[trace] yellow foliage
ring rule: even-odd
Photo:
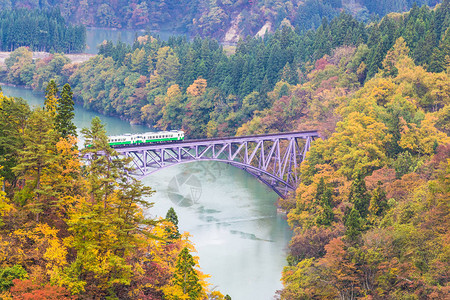
[[[439,145],[449,143],[450,139],[446,134],[439,131],[435,128],[436,118],[433,114],[426,114],[425,119],[421,122],[420,127],[413,123],[407,124],[403,118],[400,118],[401,134],[401,138],[399,142],[398,142],[401,147],[409,150],[413,153],[423,154],[430,155],[434,153],[434,148],[436,143]]]
[[[336,163],[340,173],[350,178],[354,172],[360,172],[365,173],[385,165],[387,160],[384,148],[385,144],[391,139],[391,135],[387,133],[387,128],[385,124],[371,117],[358,112],[352,112],[347,118],[337,124],[337,130],[327,142],[325,149],[324,157],[328,160]]]
[[[14,206],[9,203],[8,198],[7,198],[5,193],[2,189],[3,185],[3,179],[4,178],[0,177],[0,216],[3,217],[10,213],[14,208]],[[3,224],[3,222],[1,218],[0,219],[0,228]],[[2,168],[2,166],[0,166],[0,171]],[[0,96],[1,98],[1,94]]]
[[[206,79],[200,78],[198,78],[188,87],[186,91],[189,95],[196,96],[200,96],[204,94],[206,90],[207,84],[207,83]]]
[[[173,84],[175,85],[171,85],[167,90],[167,97],[165,98],[166,100],[166,104],[170,102],[170,99],[175,97],[181,95],[181,90],[178,84]]]
[[[256,116],[249,121],[243,124],[237,131],[236,136],[250,135],[257,134],[262,134],[266,133],[267,129],[266,125],[262,123],[262,119],[260,116]]]

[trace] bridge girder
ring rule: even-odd
[[[182,142],[138,145],[114,148],[119,154],[132,158],[132,166],[135,171],[134,175],[143,178],[160,170],[174,165],[198,161],[217,161],[229,164],[246,171],[274,190],[280,197],[284,197],[300,183],[299,167],[310,147],[311,141],[319,136],[316,131],[308,131],[238,137],[219,138],[199,140],[187,140]],[[299,140],[304,140],[301,148],[299,144]]]

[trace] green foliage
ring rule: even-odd
[[[13,287],[13,280],[16,279],[24,279],[28,277],[28,275],[25,269],[20,265],[15,265],[11,267],[7,267],[0,269],[0,291],[2,292],[8,290],[12,285]]]
[[[19,155],[16,166],[13,169],[16,175],[25,177],[25,185],[30,185],[34,191],[36,198],[31,199],[21,198],[27,200],[32,212],[36,217],[38,221],[40,214],[46,210],[50,204],[44,199],[48,194],[47,186],[41,182],[44,176],[44,170],[50,166],[54,161],[53,153],[57,139],[57,135],[54,129],[53,121],[51,113],[40,109],[35,109],[30,115],[27,121],[27,125],[23,133],[23,140],[24,144],[23,148],[18,151]]]
[[[45,90],[45,99],[44,104],[45,110],[55,116],[59,102],[58,95],[59,91],[58,91],[56,83],[54,80],[50,80],[47,85],[47,86]]]
[[[36,108],[30,112],[28,105],[21,99],[10,98],[0,95],[1,140],[0,169],[6,176],[0,178],[0,238],[2,242],[0,280],[1,297],[36,299],[64,299],[87,298],[91,299],[166,298],[184,293],[174,287],[172,280],[175,275],[176,260],[185,246],[193,249],[187,238],[188,234],[167,233],[166,228],[176,229],[177,217],[173,210],[167,216],[174,224],[164,221],[157,222],[146,217],[143,210],[151,208],[152,204],[144,197],[152,195],[153,191],[129,175],[129,159],[119,158],[116,152],[108,146],[105,128],[99,118],[95,118],[90,129],[84,129],[85,139],[90,146],[83,150],[85,155],[91,158],[90,164],[82,165],[75,137],[69,134],[63,138],[55,128],[60,106],[52,113],[55,101],[46,101],[48,109]],[[207,292],[204,274],[196,270],[188,283],[186,293],[194,298],[203,299]],[[51,82],[46,97],[56,99],[56,82]],[[67,84],[63,89],[60,101],[70,94],[70,88]],[[194,258],[190,256],[183,257],[190,267]],[[220,297],[219,292],[212,293]]]
[[[175,274],[174,275],[174,284],[180,287],[184,295],[188,295],[190,299],[202,299],[202,286],[200,285],[198,276],[194,267],[196,266],[192,256],[189,252],[188,248],[184,247],[178,257]]]
[[[267,131],[287,130],[287,124],[306,113],[308,100],[317,103],[312,108],[312,113],[320,115],[323,120],[328,120],[331,112],[323,102],[323,98],[338,104],[336,99],[356,88],[374,76],[380,68],[385,68],[383,75],[388,79],[398,75],[398,60],[406,59],[409,52],[415,63],[425,66],[430,65],[429,56],[418,53],[427,45],[427,52],[439,52],[441,41],[446,41],[446,19],[449,13],[444,4],[434,10],[424,7],[402,15],[388,15],[380,22],[368,26],[344,12],[330,21],[320,22],[316,30],[297,31],[286,25],[263,38],[247,38],[239,41],[234,54],[227,56],[221,45],[214,40],[196,38],[191,41],[181,37],[171,38],[167,43],[149,36],[139,37],[131,47],[119,42],[115,46],[111,41],[101,44],[99,55],[89,61],[77,66],[68,63],[63,56],[57,54],[45,61],[31,62],[26,53],[17,53],[8,65],[8,77],[11,82],[31,84],[34,89],[42,89],[49,80],[54,79],[59,86],[68,81],[73,89],[74,97],[86,107],[102,113],[121,116],[133,122],[142,122],[164,129],[184,129],[187,135],[193,137],[234,135],[239,127],[257,117],[262,117]],[[423,82],[419,85],[412,85],[414,95],[420,98],[419,105],[429,110],[435,110],[446,104],[445,92],[430,88],[430,82]],[[364,149],[371,152],[369,161],[362,161],[356,148],[352,151],[353,166],[369,173],[380,164],[377,160],[383,160],[378,149]],[[396,139],[400,137],[398,119],[394,118],[391,123],[387,123],[389,132],[396,137],[392,142],[388,137],[381,147],[391,147],[388,157],[392,157],[401,152]],[[310,87],[318,91],[331,85],[343,88],[334,95],[323,93],[311,99],[309,88],[298,90],[293,84],[302,84],[311,81]],[[205,90],[195,95],[187,91],[201,79],[205,80]],[[267,110],[271,108],[279,114],[271,119]],[[446,86],[443,78],[435,77],[436,84]],[[138,15],[145,19],[153,17],[139,11]],[[380,98],[377,104],[388,104],[385,98]],[[373,134],[379,133],[385,135],[384,129],[374,130]],[[420,40],[423,34],[433,41]],[[312,71],[314,62],[315,69],[308,79],[305,75]],[[119,20],[117,15],[108,20]],[[362,126],[369,126],[369,122],[363,122]],[[306,0],[306,6],[314,4]],[[342,169],[348,174],[352,170]]]
[[[61,135],[64,138],[68,136],[68,135],[77,136],[76,127],[73,123],[74,113],[74,107],[73,94],[71,88],[69,84],[64,84],[61,94],[61,99],[59,99],[56,109],[55,125],[56,129]]]
[[[3,168],[0,168],[0,176],[11,183],[12,187],[5,189],[11,195],[11,188],[13,188],[17,182],[17,177],[13,170],[13,168],[17,165],[19,157],[19,151],[23,146],[24,142],[23,135],[23,131],[26,126],[26,121],[30,113],[30,109],[27,103],[22,99],[4,97],[0,92],[0,164]]]
[[[381,182],[379,182],[377,187],[373,190],[369,208],[368,209],[371,214],[378,216],[382,216],[384,213],[388,208],[388,203],[386,193],[382,187],[382,186]]]
[[[346,227],[345,235],[351,240],[354,241],[361,235],[362,227],[362,221],[361,216],[358,209],[354,208],[353,208],[346,217],[345,225]]]
[[[349,198],[349,202],[353,203],[355,208],[359,213],[361,217],[365,218],[367,215],[370,202],[370,197],[367,193],[366,185],[364,180],[360,174],[356,174],[355,178],[352,183],[350,190]]]
[[[76,25],[78,26],[67,25],[59,10],[55,9],[51,6],[43,10],[33,10],[21,8],[15,9],[4,9],[0,10],[0,49],[3,51],[12,51],[20,47],[26,46],[35,51],[58,52],[63,52],[67,53],[84,51],[85,46],[86,34],[86,30],[84,26]]]
[[[302,166],[302,182],[297,189],[295,200],[279,201],[289,210],[288,221],[295,231],[290,246],[289,266],[283,272],[284,289],[280,293],[282,299],[347,298],[357,297],[413,299],[432,296],[443,299],[448,297],[447,284],[438,266],[446,265],[445,237],[448,233],[448,179],[449,140],[446,120],[448,97],[429,99],[431,89],[437,95],[448,89],[441,81],[450,82],[447,73],[431,73],[414,63],[408,43],[399,38],[389,52],[379,60],[383,68],[377,66],[375,77],[366,81],[363,87],[339,95],[338,104],[330,100],[341,86],[334,84],[348,70],[359,73],[358,69],[365,68],[361,61],[362,56],[370,59],[370,53],[362,47],[353,52],[346,52],[341,48],[317,61],[301,87],[310,89],[311,99],[318,98],[321,103],[309,100],[309,116],[301,116],[289,128],[320,128],[327,139],[315,141]],[[269,116],[278,113],[274,106],[241,128],[255,130],[267,128]],[[395,31],[403,31],[391,21],[405,16],[391,14],[392,20],[384,20],[380,25]],[[329,134],[324,116],[331,118],[336,113],[340,121],[332,123]],[[427,13],[426,7],[410,13],[423,16]],[[334,214],[331,224],[324,221],[329,212]],[[386,42],[395,42],[387,35]]]
[[[56,2],[33,2],[22,0],[8,1],[4,4],[0,3],[0,8],[7,9],[14,7],[23,7],[47,9],[52,9],[56,6],[67,20],[78,21],[88,26],[122,28],[170,28],[183,32],[187,31],[191,36],[213,36],[219,38],[223,38],[231,26],[237,23],[239,32],[244,36],[254,36],[265,24],[270,23],[275,28],[292,26],[299,31],[306,31],[312,28],[317,28],[323,24],[322,19],[326,18],[330,20],[342,11],[348,11],[361,20],[367,21],[375,19],[377,15],[381,17],[391,12],[401,12],[410,9],[415,1],[419,5],[433,5],[437,3],[432,0],[425,0],[413,1],[407,0],[381,1],[367,0],[355,2],[343,2],[335,0],[318,1],[314,0],[296,1],[289,1],[273,0],[269,2],[261,0],[243,1],[232,0],[214,1],[199,0],[195,1],[176,0],[154,1],[146,0],[135,3],[117,1],[109,2],[94,0],[88,3],[80,0],[68,0],[62,3]],[[354,37],[344,35],[341,29],[333,34],[349,39]],[[345,26],[340,27],[345,31]]]
[[[176,239],[180,237],[180,234],[178,228],[178,216],[172,206],[168,211],[166,215],[165,219],[170,222],[174,225],[174,229],[170,227],[165,228],[168,232],[169,233],[168,238],[171,239]]]

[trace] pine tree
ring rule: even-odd
[[[73,122],[74,114],[74,107],[73,94],[71,88],[69,84],[65,84],[61,93],[61,98],[58,102],[56,109],[57,114],[55,118],[55,124],[56,130],[60,133],[62,137],[67,137],[68,135],[77,136],[76,127]]]
[[[51,114],[53,118],[56,114],[56,112],[58,104],[58,91],[56,83],[52,78],[48,84],[45,90],[45,96],[44,107],[46,111],[50,112],[50,114]]]
[[[350,192],[349,197],[349,201],[354,204],[354,208],[358,211],[361,217],[365,218],[367,215],[370,202],[370,198],[368,194],[367,195],[367,190],[364,179],[361,174],[357,174],[354,179],[352,183]]]
[[[180,237],[180,234],[178,228],[178,218],[176,213],[172,206],[168,211],[166,215],[165,219],[173,224],[175,228],[175,230],[173,233],[173,229],[169,227],[165,229],[169,232],[169,238],[172,239],[176,239]]]
[[[189,296],[189,299],[195,300],[198,299],[202,299],[203,290],[201,285],[200,285],[198,276],[195,269],[195,262],[192,256],[189,252],[188,248],[184,247],[180,253],[178,257],[174,279],[174,283],[181,288],[184,294]]]
[[[334,219],[334,214],[331,207],[332,199],[332,190],[325,182],[323,177],[321,177],[318,184],[315,197],[317,204],[321,206],[323,210],[319,214],[316,219],[316,224],[324,226],[330,226]]]
[[[353,208],[348,215],[346,219],[345,224],[346,229],[345,234],[350,240],[356,240],[359,235],[361,234],[362,226],[361,224],[362,222],[360,215],[360,214],[357,209]]]
[[[6,192],[11,193],[17,182],[17,176],[12,170],[13,167],[17,165],[19,157],[18,151],[23,148],[24,142],[23,132],[26,126],[26,121],[30,114],[30,109],[26,101],[21,98],[9,98],[0,94],[0,165],[2,166],[0,169],[0,177],[2,177],[9,183]]]
[[[53,154],[57,140],[57,136],[53,126],[54,119],[51,117],[49,112],[39,109],[35,109],[31,114],[28,120],[27,125],[24,131],[24,149],[19,152],[18,164],[13,169],[14,172],[25,180],[26,184],[22,194],[18,194],[18,200],[23,203],[33,199],[32,207],[36,216],[36,220],[39,221],[39,215],[48,203],[43,203],[42,196],[46,194],[45,190],[41,188],[41,180],[45,168],[52,164],[54,158]]]
[[[324,205],[323,207],[323,211],[317,216],[316,220],[316,224],[319,225],[326,226],[330,226],[332,223],[334,219],[334,214],[330,206],[328,205]]]
[[[317,186],[316,191],[315,200],[320,201],[325,190],[325,182],[323,177],[321,177]]]
[[[379,216],[380,216],[385,212],[388,207],[386,193],[383,189],[381,185],[381,182],[379,182],[378,185],[372,193],[372,195],[369,208],[369,212],[374,215]]]

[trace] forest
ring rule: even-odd
[[[188,33],[193,37],[197,35],[204,37],[214,37],[220,40],[226,39],[226,33],[230,28],[235,27],[240,36],[254,36],[265,24],[269,24],[273,31],[282,24],[289,24],[296,28],[298,33],[313,28],[318,28],[321,24],[321,20],[325,17],[331,19],[344,10],[363,21],[373,20],[392,12],[403,12],[409,10],[415,2],[418,6],[426,5],[433,6],[443,1],[435,0],[325,0],[321,1],[315,0],[302,1],[298,0],[220,0],[216,1],[202,0],[156,0],[117,0],[113,1],[95,0],[65,0],[61,1],[51,0],[1,0],[0,9],[15,8],[47,9],[57,7],[65,19],[73,23],[89,26],[118,28],[169,29]]]
[[[387,15],[380,23],[372,23],[368,26],[345,13],[329,21],[325,19],[317,30],[299,34],[287,26],[263,38],[248,38],[238,43],[235,54],[228,55],[216,40],[195,38],[192,42],[180,37],[164,42],[149,36],[139,37],[132,46],[107,42],[100,46],[99,55],[82,64],[71,64],[64,55],[56,54],[45,59],[33,61],[29,50],[20,47],[5,61],[6,69],[2,80],[15,84],[26,85],[38,90],[44,90],[47,82],[53,78],[60,86],[67,82],[72,86],[75,99],[86,107],[103,113],[122,117],[134,123],[144,123],[162,129],[183,129],[188,137],[220,136],[236,134],[238,128],[250,120],[257,114],[275,105],[280,95],[287,95],[291,87],[305,82],[318,61],[325,61],[337,48],[348,47],[356,51],[348,68],[348,82],[343,82],[344,90],[358,88],[375,76],[382,66],[383,60],[398,38],[403,38],[415,63],[430,72],[443,72],[446,68],[446,58],[450,53],[450,4],[447,0],[435,9],[414,6],[409,13]],[[297,101],[310,102],[309,92]],[[290,122],[281,122],[286,125],[276,130],[285,130]]]
[[[49,81],[42,107],[31,109],[23,99],[6,97],[0,91],[0,183],[2,187],[0,191],[0,299],[7,299],[225,299],[219,291],[210,291],[207,276],[198,270],[198,257],[192,254],[195,250],[187,232],[179,233],[177,213],[171,208],[164,219],[152,219],[145,216],[143,209],[151,209],[152,203],[147,200],[155,191],[145,186],[127,173],[127,159],[118,158],[116,152],[108,146],[105,127],[98,118],[93,118],[91,127],[81,130],[90,147],[79,150],[76,145],[76,129],[72,121],[74,106],[70,84],[65,84],[60,93],[54,81]],[[91,155],[90,163],[86,165],[80,155]]]
[[[44,293],[51,289],[65,297],[84,297],[89,293],[122,297],[182,297],[186,292],[178,274],[194,248],[176,230],[176,214],[169,212],[165,220],[149,220],[142,217],[141,207],[148,205],[141,196],[152,193],[135,182],[127,189],[119,178],[127,178],[118,167],[125,162],[96,158],[94,166],[82,166],[71,138],[70,113],[62,105],[73,91],[73,98],[88,108],[166,129],[184,129],[188,137],[195,137],[257,134],[302,130],[318,130],[323,138],[316,140],[301,167],[302,181],[295,193],[277,203],[285,211],[293,233],[286,265],[282,275],[283,288],[277,294],[282,299],[448,299],[450,295],[449,275],[450,143],[450,0],[445,0],[435,8],[413,6],[409,12],[389,14],[379,21],[366,24],[345,12],[330,20],[324,18],[317,29],[299,33],[288,25],[262,38],[247,38],[239,42],[234,53],[229,53],[215,40],[172,38],[166,43],[150,36],[139,37],[132,46],[104,42],[97,56],[82,64],[71,64],[63,54],[56,54],[44,60],[32,61],[28,48],[18,48],[5,62],[4,80],[46,91],[46,108],[31,111],[21,99],[0,98],[0,153],[4,190],[0,196],[2,278],[14,278],[3,281],[4,293],[19,300],[32,287]],[[106,146],[103,126],[95,119],[91,128],[83,131],[96,147],[83,150],[91,153],[101,149],[114,158],[114,151]],[[194,257],[188,272],[195,278],[191,291],[200,297],[223,297],[220,293],[207,290],[205,276],[197,271]],[[69,85],[58,94],[52,86],[63,86],[67,81]],[[102,260],[88,256],[93,248]],[[86,261],[92,262],[92,270],[81,267]],[[29,282],[30,278],[40,278],[38,283]]]
[[[86,40],[86,30],[84,26],[80,25],[73,26],[67,23],[61,15],[59,11],[54,9],[49,10],[7,9],[2,9],[0,12],[0,51],[12,51],[22,46],[27,46],[33,51],[57,52],[70,53],[84,51]]]

